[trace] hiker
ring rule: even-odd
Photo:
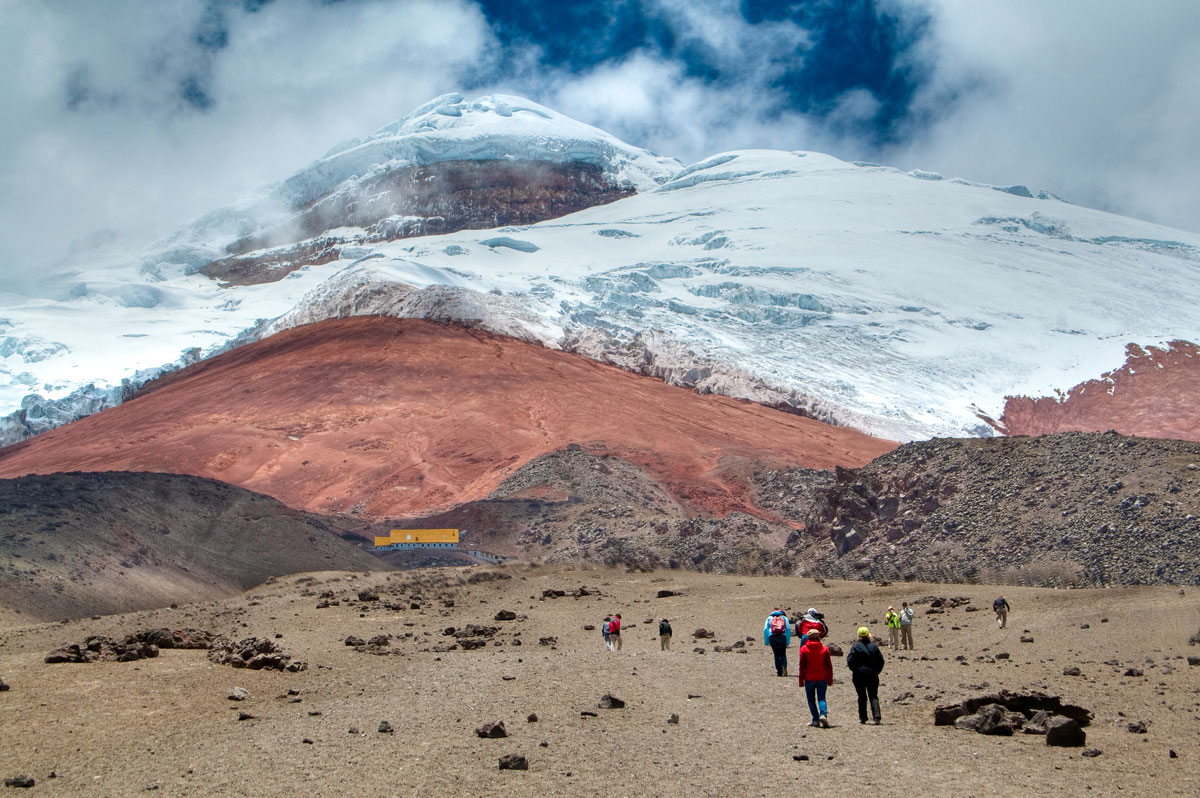
[[[867,706],[869,702],[873,719],[876,725],[881,724],[881,712],[878,696],[879,676],[884,666],[884,659],[878,645],[872,641],[868,627],[858,628],[858,639],[852,646],[846,657],[846,663],[852,674],[852,682],[857,693],[859,722],[864,725],[867,721]]]
[[[809,726],[829,728],[826,695],[827,687],[833,685],[833,674],[830,651],[821,641],[822,633],[815,628],[807,632],[807,640],[800,650],[798,668],[799,683],[805,690],[812,720]]]
[[[622,647],[621,632],[621,614],[617,613],[613,615],[609,625],[609,634],[612,650],[620,651]]]
[[[1007,616],[1011,608],[1008,602],[1002,595],[993,601],[993,609],[997,617],[997,621],[1000,628],[1006,628]]]
[[[659,622],[660,651],[669,651],[672,634],[672,630],[670,625],[668,619],[664,618]]]
[[[889,606],[885,615],[885,624],[888,629],[890,637],[890,645],[893,651],[899,650],[900,616],[895,610],[893,606]]]
[[[801,641],[800,645],[804,645],[807,641],[807,636],[808,632],[815,629],[820,632],[821,637],[828,636],[828,628],[823,619],[823,614],[814,608],[809,608],[798,624],[798,631],[801,635]]]
[[[612,649],[612,644],[610,630],[611,616],[606,616],[602,626],[602,634],[606,650],[611,651]]]
[[[905,600],[902,604],[902,608],[899,613],[899,619],[901,638],[901,645],[906,650],[911,650],[914,648],[912,632],[912,625],[914,616],[914,612]]]
[[[774,662],[778,677],[787,676],[787,649],[790,644],[791,632],[791,624],[789,618],[783,610],[777,607],[768,616],[764,622],[763,633],[764,645],[770,646],[774,656]]]

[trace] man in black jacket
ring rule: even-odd
[[[865,724],[867,720],[867,705],[869,701],[875,725],[881,724],[881,712],[878,697],[879,676],[884,666],[884,660],[879,648],[871,639],[868,627],[859,627],[858,632],[858,641],[853,644],[846,658],[847,665],[852,673],[852,681],[857,693],[860,724]]]

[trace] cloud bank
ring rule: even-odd
[[[209,2],[0,2],[0,103],[0,275],[34,276],[63,255],[74,238],[105,227],[157,236],[303,167],[344,138],[365,135],[444,91],[518,93],[665,155],[691,162],[723,150],[760,147],[813,150],[995,183],[1045,188],[1069,200],[1192,230],[1200,225],[1200,4],[1161,3],[1135,9],[1117,0],[988,3],[977,0],[819,0],[787,4],[762,0],[600,0],[585,5],[540,0],[213,0]]]

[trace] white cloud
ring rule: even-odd
[[[336,5],[307,0],[273,3],[254,15],[232,7],[227,14],[228,46],[213,55],[195,46],[193,36],[206,6],[196,3],[20,3],[0,1],[0,73],[15,77],[0,84],[0,102],[5,109],[0,135],[0,274],[20,275],[62,254],[72,239],[99,228],[136,229],[161,234],[209,210],[234,201],[259,184],[280,178],[319,156],[342,139],[368,133],[442,92],[458,89],[462,75],[495,45],[479,9],[467,0],[414,0]],[[178,95],[179,81],[194,73],[213,102],[207,113],[188,108]],[[70,86],[74,86],[77,109],[69,109]]]
[[[920,56],[937,65],[933,82],[923,88],[918,101],[941,118],[927,134],[887,155],[906,168],[917,167],[998,184],[1020,183],[1053,191],[1073,201],[1192,230],[1200,230],[1200,72],[1200,5],[1188,2],[1133,4],[1111,0],[1077,0],[1049,3],[1027,0],[993,3],[959,0],[921,0],[934,14],[936,25]],[[966,85],[974,88],[947,106],[949,95]]]

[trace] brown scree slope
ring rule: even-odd
[[[381,317],[331,320],[290,330],[193,366],[129,402],[0,451],[0,477],[78,470],[157,471],[210,477],[273,496],[293,508],[380,518],[425,512],[485,497],[507,475],[529,460],[572,443],[622,456],[646,469],[691,510],[720,516],[738,510],[758,513],[739,464],[764,468],[858,466],[893,448],[896,444],[747,402],[697,394],[577,356],[462,327]]]

